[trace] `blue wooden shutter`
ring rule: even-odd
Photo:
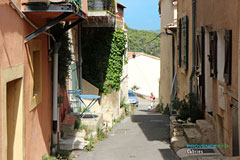
[[[182,57],[181,51],[182,53],[182,45],[181,47],[182,43],[182,22],[180,18],[178,21],[178,30],[179,28],[178,35],[178,51],[179,55],[178,53],[179,58],[179,62],[178,60],[179,67],[181,67],[182,59],[181,55]]]
[[[182,24],[183,40],[183,66],[185,70],[188,70],[188,31],[189,33],[188,24],[188,16],[186,16],[182,18]]]
[[[226,29],[224,38],[225,40],[225,59],[224,74],[224,78],[227,85],[231,85],[232,73],[232,30],[227,30]]]

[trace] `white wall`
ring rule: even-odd
[[[128,84],[128,88],[131,89],[131,87],[135,85],[139,87],[140,89],[135,92],[148,96],[150,96],[151,91],[157,99],[159,96],[159,89],[160,69],[160,60],[158,59],[152,58],[144,55],[140,55],[135,58],[129,59],[128,66],[128,78],[129,76]]]

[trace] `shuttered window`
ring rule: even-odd
[[[185,70],[188,70],[188,30],[189,32],[188,25],[188,16],[186,16],[182,18],[182,26],[183,42],[183,66]]]
[[[210,67],[210,77],[217,78],[217,32],[210,32],[210,53],[209,57]]]
[[[224,38],[225,42],[225,59],[224,74],[224,78],[227,85],[231,85],[232,73],[232,30],[227,30],[226,29]]]
[[[180,18],[178,21],[178,30],[179,28],[178,35],[178,54],[179,58],[178,56],[179,60],[178,61],[179,67],[181,67],[182,59],[181,55],[182,57],[181,51],[182,53],[182,45],[181,47],[182,43],[182,23]]]

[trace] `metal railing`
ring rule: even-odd
[[[113,14],[115,14],[115,0],[88,0],[88,10],[91,11],[108,11],[112,13]]]

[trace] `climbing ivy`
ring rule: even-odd
[[[87,28],[82,28],[82,49],[83,65],[82,63],[83,71],[83,78],[98,88],[99,88],[99,91],[106,94],[111,92],[113,90],[118,90],[120,87],[120,77],[122,73],[123,56],[125,48],[126,41],[126,36],[122,30],[115,30],[114,28],[106,27],[91,27]]]
[[[122,74],[123,58],[123,56],[125,49],[126,42],[127,40],[123,30],[116,30],[113,35],[113,38],[111,44],[110,55],[108,61],[108,65],[105,82],[103,86],[103,90],[105,94],[110,93],[111,93],[112,90],[119,90],[120,88],[120,78]]]
[[[61,46],[59,50],[58,61],[58,82],[62,88],[66,88],[66,78],[68,77],[69,73],[69,66],[71,65],[72,57],[72,53],[70,49],[70,45],[71,45],[68,33],[67,32],[63,32],[63,24],[58,24],[52,28],[51,31],[51,32],[55,38],[57,42],[61,42]]]

